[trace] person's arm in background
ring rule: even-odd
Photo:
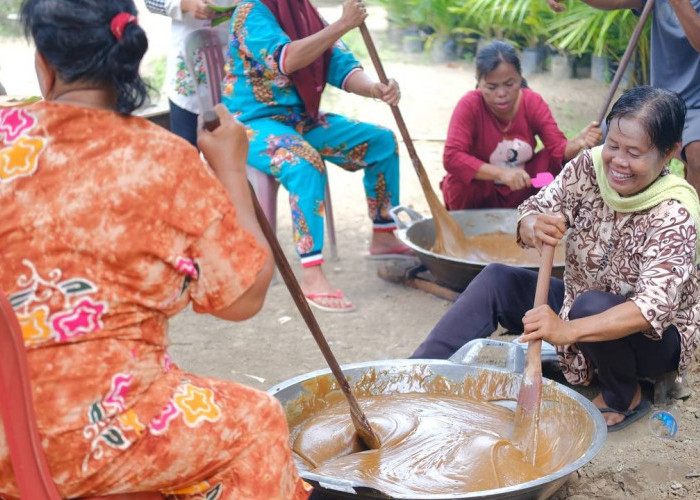
[[[454,110],[449,125],[443,156],[443,163],[445,170],[460,179],[464,185],[468,184],[474,179],[479,180],[500,181],[512,190],[522,189],[530,186],[530,177],[524,170],[506,168],[491,164],[473,155],[474,147],[477,134],[475,127],[475,120],[478,113],[474,108],[474,100],[467,95],[460,100]]]
[[[317,59],[338,40],[349,31],[361,25],[367,16],[366,8],[361,0],[346,0],[343,4],[343,10],[340,18],[320,31],[302,39],[293,41],[285,46],[284,67],[280,68],[284,73],[290,74],[309,65]]]
[[[700,14],[695,9],[689,0],[668,0],[674,10],[679,21],[691,46],[697,51],[700,52]]]
[[[592,7],[603,10],[630,9],[641,9],[643,6],[643,0],[580,0]],[[564,11],[566,7],[560,3],[565,0],[546,0],[551,9],[557,12]]]
[[[567,140],[564,156],[564,162],[567,162],[574,158],[582,149],[588,149],[596,146],[602,142],[602,130],[597,122],[593,121],[586,126],[582,130],[575,138]]]
[[[560,165],[571,160],[583,149],[594,147],[602,141],[602,131],[596,122],[590,122],[576,137],[567,140],[554,118],[548,105],[539,94],[532,92],[531,104],[528,109],[532,116],[529,120],[533,125],[535,133],[541,140],[545,147],[550,150],[553,161]]]
[[[190,13],[196,19],[204,20],[212,18],[216,13],[207,7],[209,5],[217,5],[211,0],[145,0],[146,7],[150,12],[167,16],[175,20],[182,20],[183,14]]]
[[[389,79],[388,85],[373,80],[363,69],[359,68],[350,73],[344,84],[344,89],[349,92],[365,97],[378,98],[390,105],[398,105],[400,98],[400,91],[397,82],[393,79]]]
[[[274,271],[274,261],[271,257],[271,251],[256,217],[246,173],[246,162],[248,151],[248,141],[245,127],[232,116],[220,103],[215,110],[222,124],[212,132],[204,130],[200,131],[198,145],[217,178],[227,191],[236,211],[236,218],[240,226],[252,234],[259,246],[267,250],[268,255],[265,263],[252,286],[247,289],[240,297],[227,307],[212,314],[223,319],[238,321],[254,316],[261,308]]]

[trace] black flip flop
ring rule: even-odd
[[[652,407],[651,403],[643,398],[640,403],[635,408],[623,411],[607,407],[599,408],[600,413],[616,413],[624,416],[624,419],[616,424],[607,427],[607,432],[614,432],[622,429],[634,422],[640,419],[649,413]]]

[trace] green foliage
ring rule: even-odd
[[[22,30],[18,20],[12,19],[8,19],[8,16],[13,15],[18,15],[19,13],[22,0],[0,0],[0,37],[17,37],[22,35]]]
[[[377,3],[383,7],[386,11],[389,22],[400,28],[404,28],[414,24],[412,13],[414,7],[418,0],[377,0]]]
[[[163,55],[153,60],[142,72],[144,80],[149,88],[149,96],[152,102],[159,102],[161,95],[161,91],[164,85],[166,73],[166,56]]]
[[[638,17],[629,9],[605,11],[592,8],[582,2],[577,2],[571,5],[552,22],[551,26],[552,36],[547,41],[559,49],[564,50],[576,55],[587,53],[592,53],[597,56],[604,56],[620,61],[638,21]],[[640,65],[640,72],[643,81],[648,73],[648,63],[650,55],[650,22],[648,20],[637,43],[633,57]]]
[[[588,53],[620,60],[638,20],[632,11],[628,9],[606,11],[595,9],[578,0],[564,0],[565,10],[558,14],[550,9],[545,0],[375,0],[386,9],[389,21],[398,27],[419,26],[433,33],[428,40],[428,48],[432,38],[456,37],[460,43],[472,43],[478,39],[504,39],[519,47],[534,46],[546,44],[562,53],[578,55]],[[641,69],[640,74],[646,76],[650,50],[650,23],[647,23],[637,45],[634,57]]]

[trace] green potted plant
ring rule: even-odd
[[[398,46],[402,45],[404,36],[412,36],[418,34],[417,26],[412,22],[411,13],[416,0],[378,0],[378,4],[385,8],[387,15],[387,36],[390,42]]]
[[[456,44],[453,31],[457,26],[458,22],[458,16],[453,12],[453,8],[457,5],[457,0],[417,0],[414,12],[417,18],[423,20],[423,23],[429,27],[432,32],[426,39],[426,48],[430,50],[432,62],[443,62],[454,59],[456,55]]]
[[[513,27],[500,16],[496,10],[492,8],[493,0],[468,0],[464,2],[460,2],[449,10],[457,17],[457,25],[452,31],[453,35],[459,36],[468,43],[477,42],[476,51],[484,45],[495,39],[513,41],[514,32]]]
[[[552,35],[548,41],[559,49],[567,51],[575,55],[580,55],[588,52],[592,53],[591,62],[591,77],[602,82],[607,82],[611,79],[610,66],[610,61],[619,61],[625,50],[638,18],[629,10],[616,10],[606,11],[595,9],[581,2],[576,2],[555,18],[551,25]],[[639,61],[641,73],[646,74],[646,68],[649,57],[649,25],[648,23],[636,47],[635,59]],[[636,82],[632,78],[628,84]]]

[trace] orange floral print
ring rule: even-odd
[[[216,312],[232,304],[252,285],[267,256],[252,236],[239,225],[228,194],[193,147],[145,120],[102,110],[42,101],[25,107],[0,110],[0,246],[3,250],[0,284],[19,318],[26,347],[38,423],[46,456],[62,499],[144,490],[177,492],[170,497],[179,500],[252,499],[303,500],[309,495],[294,466],[286,420],[278,402],[263,392],[237,384],[185,373],[170,361],[167,351],[167,319],[190,306],[198,313]],[[19,497],[4,438],[0,425],[0,497]],[[202,483],[207,487],[181,489]]]

